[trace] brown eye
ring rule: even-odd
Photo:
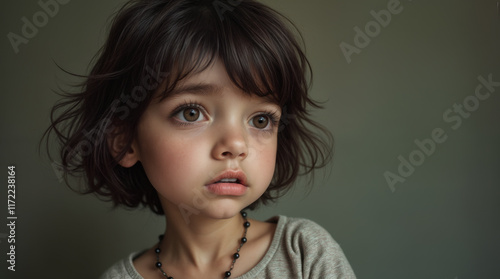
[[[200,110],[196,108],[187,108],[183,110],[183,116],[185,120],[189,122],[193,122],[199,119],[200,115]]]
[[[253,126],[259,129],[263,129],[267,127],[269,123],[269,120],[267,116],[263,115],[258,115],[253,118],[251,122]]]

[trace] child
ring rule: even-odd
[[[119,205],[129,207],[148,206],[155,214],[165,215],[167,225],[163,236],[149,249],[132,254],[107,270],[101,278],[356,278],[340,247],[323,228],[309,220],[278,216],[264,222],[250,219],[245,211],[274,200],[286,192],[300,173],[308,173],[327,164],[331,154],[331,136],[326,130],[309,118],[306,106],[320,107],[307,96],[309,64],[293,34],[285,24],[286,20],[272,9],[252,0],[135,0],[127,3],[115,17],[109,36],[84,84],[82,93],[65,95],[65,99],[53,108],[51,126],[48,131],[56,134],[62,146],[60,154],[64,173],[72,175],[83,173],[87,187],[83,193],[94,193]]]

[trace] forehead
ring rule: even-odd
[[[250,88],[243,88],[239,81],[229,75],[224,64],[219,59],[215,59],[209,64],[201,69],[193,71],[187,74],[179,74],[177,79],[171,78],[163,82],[157,92],[159,100],[160,101],[166,98],[171,98],[184,93],[207,95],[208,94],[218,97],[226,90],[238,91],[249,96],[256,96],[261,97],[264,101],[279,104],[278,99],[273,92],[269,90],[258,81],[254,81],[255,85],[255,88],[259,88],[257,92]]]

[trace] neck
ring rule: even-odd
[[[191,215],[188,222],[179,214],[172,214],[172,211],[166,211],[166,219],[167,225],[163,240],[161,244],[162,252],[162,257],[170,262],[180,265],[189,265],[198,268],[209,266],[216,262],[223,261],[227,261],[228,255],[232,255],[239,244],[244,232],[244,218],[239,214],[227,219],[215,219],[204,216],[201,214],[195,215]]]

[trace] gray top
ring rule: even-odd
[[[342,250],[326,230],[314,222],[306,219],[285,217],[286,216],[275,216],[268,220],[268,222],[277,223],[276,231],[269,248],[267,252],[260,262],[248,272],[233,279],[278,278],[300,278],[323,279],[356,279],[355,275]],[[133,253],[125,259],[118,262],[108,269],[101,277],[101,279],[144,279],[137,271],[134,267],[132,262],[134,258],[142,253]]]

